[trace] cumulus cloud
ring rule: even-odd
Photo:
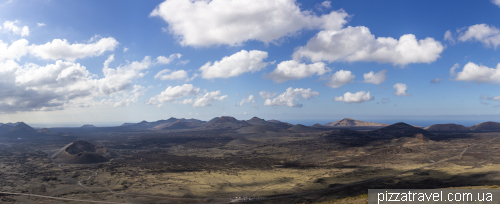
[[[254,107],[255,106],[257,105],[253,95],[249,95],[248,98],[245,98],[241,100],[241,101],[237,103],[237,106],[241,106],[245,103],[252,103]]]
[[[159,94],[155,96],[150,98],[147,103],[147,104],[156,105],[160,107],[165,103],[168,103],[187,96],[194,95],[198,94],[200,92],[200,88],[195,87],[191,84],[184,84],[181,86],[176,86],[174,87],[170,86],[168,87],[163,91]]]
[[[109,65],[114,59],[113,54],[104,62],[103,71],[104,77],[100,78],[89,72],[85,66],[71,61],[74,59],[102,54],[105,50],[113,50],[117,43],[113,38],[104,38],[97,42],[93,39],[87,44],[70,44],[63,40],[55,40],[44,45],[29,45],[28,41],[24,39],[16,40],[10,45],[0,40],[0,87],[0,113],[12,113],[22,111],[39,111],[60,110],[69,107],[84,107],[94,105],[108,105],[116,107],[125,106],[137,102],[139,96],[144,94],[146,88],[133,84],[133,80],[144,76],[143,71],[152,65],[150,58],[146,57],[141,61],[135,61],[112,69]],[[65,59],[70,61],[57,60],[53,63],[42,66],[28,61],[21,65],[17,64],[21,57],[30,53],[40,59]],[[95,101],[98,97],[101,101]]]
[[[18,23],[17,19],[16,21],[5,21],[3,25],[3,29],[8,32],[12,32],[13,34],[20,35],[23,37],[25,36],[29,36],[29,28],[28,26],[24,26],[21,28],[15,25],[16,24]]]
[[[37,26],[40,27],[46,26],[46,24],[42,23],[37,23]]]
[[[181,104],[190,104],[194,107],[200,107],[211,106],[214,101],[220,101],[225,99],[229,96],[225,95],[221,95],[220,90],[204,93],[206,94],[200,94],[201,88],[195,87],[191,84],[183,84],[185,85],[172,87],[172,86],[167,87],[166,89],[159,94],[149,99],[146,104],[155,105],[159,107],[162,107],[164,103],[175,102]],[[196,95],[198,96],[195,98],[190,98],[184,99],[180,101],[175,101],[184,97],[192,96]]]
[[[110,55],[104,63],[102,71],[105,77],[98,80],[98,85],[101,92],[105,94],[110,94],[124,90],[130,88],[132,84],[132,79],[143,77],[144,73],[140,71],[147,69],[153,64],[152,63],[149,56],[147,56],[141,61],[135,61],[123,66],[119,66],[115,68],[110,68],[109,65],[114,59],[114,55]]]
[[[162,56],[158,56],[156,59],[155,65],[156,64],[170,64],[173,60],[178,59],[179,59],[183,56],[179,53],[174,53],[176,54],[172,54],[168,57]]]
[[[299,103],[296,103],[300,98],[305,99],[313,98],[314,97],[319,96],[319,93],[310,89],[298,88],[294,89],[290,86],[286,91],[275,98],[271,99],[266,99],[264,103],[264,105],[273,106],[281,106],[298,107],[302,107],[303,105]]]
[[[479,83],[477,84],[486,83],[500,83],[500,62],[499,65],[498,63],[496,68],[490,68],[486,66],[482,65],[479,65],[472,62],[468,62],[463,68],[462,71],[457,73],[455,79],[453,80],[461,81],[465,81]]]
[[[181,80],[186,79],[188,78],[188,74],[186,71],[182,70],[178,70],[174,71],[167,69],[166,69],[157,73],[154,77],[155,79],[159,78],[162,80]]]
[[[439,78],[434,78],[436,79],[432,79],[430,82],[430,83],[437,84],[441,82],[443,80]]]
[[[473,41],[473,40],[481,42],[486,46],[489,47],[493,46],[496,49],[499,44],[500,46],[500,30],[493,26],[489,26],[485,24],[478,24],[470,26],[469,26],[467,30],[465,32],[461,32],[458,38],[458,40],[462,42],[469,41]]]
[[[238,76],[246,72],[255,72],[260,70],[270,64],[262,61],[268,57],[268,53],[263,51],[255,50],[250,51],[242,50],[230,56],[223,57],[221,61],[215,61],[214,63],[208,62],[200,68],[202,78],[208,79],[221,78],[228,78]]]
[[[352,75],[351,71],[339,70],[331,76],[331,79],[326,83],[323,85],[333,88],[338,88],[348,83],[353,83],[354,81],[355,75]]]
[[[456,63],[456,65],[455,63],[451,69],[450,67],[450,74],[449,72],[450,76],[455,76],[456,73],[455,72],[456,69],[460,67],[460,64]]]
[[[96,42],[87,44],[78,44],[80,43],[71,44],[65,39],[55,39],[51,42],[41,45],[32,45],[29,50],[31,54],[42,59],[53,59],[51,60],[63,59],[69,61],[74,61],[79,58],[83,58],[93,56],[98,56],[102,54],[107,51],[113,51],[119,43],[114,38],[110,37],[108,38],[102,38]]]
[[[455,39],[453,38],[452,33],[450,30],[447,30],[444,35],[444,40],[448,41],[452,44],[456,43],[455,42]]]
[[[266,99],[272,98],[278,95],[278,93],[274,92],[275,93],[268,92],[264,90],[265,91],[260,91],[259,94],[261,98]]]
[[[346,22],[345,18],[349,15],[342,10],[333,11],[328,14],[318,16],[310,11],[301,11],[298,4],[293,0],[241,0],[237,1],[227,0],[197,1],[185,0],[166,0],[155,8],[149,16],[160,17],[168,24],[168,31],[178,38],[182,46],[200,46],[223,45],[238,46],[249,40],[254,40],[266,43],[274,42],[285,36],[292,36],[304,29],[318,29],[316,28],[335,30],[340,29]]]
[[[127,92],[122,92],[121,94],[117,94],[114,98],[102,101],[101,102],[109,104],[113,106],[114,107],[121,107],[128,106],[133,103],[137,103],[139,97],[143,96],[147,90],[148,89],[144,87],[139,85],[133,85],[131,91]]]
[[[271,79],[276,82],[281,83],[288,80],[296,79],[300,79],[311,76],[315,74],[318,75],[322,75],[331,70],[322,62],[317,62],[313,64],[306,64],[293,60],[285,61],[278,64],[276,69],[268,75],[267,74],[266,78]]]
[[[429,63],[433,62],[440,57],[440,53],[444,50],[444,46],[440,42],[429,37],[418,41],[414,34],[406,34],[397,39],[389,37],[380,37],[376,38],[367,27],[362,26],[352,27],[350,26],[341,30],[327,30],[321,31],[315,36],[309,40],[305,46],[298,47],[292,56],[296,60],[307,58],[314,62],[323,61],[333,62],[336,61],[347,61],[351,62],[358,61],[373,61],[383,63],[391,63],[394,65],[404,66],[411,63]]]
[[[342,101],[346,103],[360,103],[362,102],[374,100],[374,96],[372,96],[371,97],[370,92],[360,91],[353,94],[350,92],[346,92],[343,96],[339,96],[334,98],[334,101]]]
[[[491,0],[492,3],[500,7],[500,0]]]
[[[32,63],[27,63],[21,66],[11,59],[0,61],[0,86],[3,88],[0,91],[0,112],[5,113],[10,113],[22,111],[40,111],[59,110],[73,106],[86,106],[96,104],[112,105],[116,107],[128,105],[137,102],[137,98],[143,94],[145,90],[142,86],[132,85],[132,79],[141,75],[137,72],[148,67],[137,66],[145,62],[133,62],[125,66],[110,70],[107,66],[103,69],[105,77],[100,79],[95,79],[96,75],[92,74],[83,66],[77,63],[58,60],[53,64],[49,64],[42,66]],[[110,97],[100,102],[92,101],[97,97],[106,97]],[[131,69],[136,71],[130,72]],[[108,59],[108,63],[112,60]]]
[[[325,8],[331,8],[331,2],[329,1],[325,1],[321,3],[321,6]]]
[[[29,45],[28,47],[29,42],[28,41],[24,39],[20,39],[20,40],[15,41],[10,45],[9,45],[1,40],[0,41],[0,61],[12,59],[20,60],[21,57],[29,53]]]
[[[195,107],[200,107],[211,106],[214,101],[221,101],[227,98],[229,96],[225,95],[220,96],[222,95],[221,94],[220,90],[215,91],[209,92],[202,96],[196,98],[193,103],[192,106]]]
[[[375,73],[372,71],[368,72],[370,73],[364,73],[363,75],[365,84],[366,83],[370,83],[378,85],[385,81],[386,79],[386,74],[387,70],[382,70],[376,73]]]
[[[130,48],[125,47],[123,50],[123,52],[127,52],[129,49]]]
[[[399,96],[410,96],[410,94],[406,93],[406,92],[408,88],[406,84],[400,83],[395,83],[397,84],[393,85],[393,89],[395,90],[394,95]]]

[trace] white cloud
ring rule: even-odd
[[[437,84],[441,82],[443,80],[439,78],[434,78],[436,79],[432,79],[430,82],[430,83]]]
[[[268,92],[264,90],[265,91],[260,91],[259,94],[261,98],[266,99],[272,98],[278,95],[278,93],[274,92],[275,93]]]
[[[353,83],[354,81],[355,75],[352,75],[351,71],[339,70],[331,76],[331,80],[326,83],[323,85],[333,88],[338,88],[348,83]]]
[[[149,56],[146,56],[141,62],[135,61],[124,66],[119,66],[114,69],[109,67],[109,65],[114,59],[114,55],[110,55],[104,63],[102,71],[105,77],[97,81],[99,88],[102,93],[107,95],[124,90],[128,89],[131,87],[133,79],[142,77],[145,75],[141,71],[150,67],[152,63]]]
[[[366,83],[370,83],[378,85],[385,81],[386,79],[386,74],[387,70],[382,70],[376,73],[375,73],[372,71],[368,72],[370,73],[364,73],[363,75],[365,84]]]
[[[224,44],[234,46],[239,46],[244,42],[250,40],[260,41],[266,43],[274,42],[285,36],[292,36],[304,29],[314,29],[318,28],[334,30],[340,29],[346,22],[345,18],[349,15],[342,10],[336,11],[321,16],[317,16],[310,11],[301,11],[298,4],[293,0],[240,0],[236,1],[228,0],[196,1],[186,0],[166,0],[151,12],[150,16],[160,17],[168,23],[168,31],[178,38],[182,46],[203,46],[220,45]]]
[[[14,41],[10,46],[6,43],[4,43],[1,39],[0,42],[0,61],[12,59],[14,59],[18,60],[23,56],[29,53],[28,41],[24,39],[19,39],[21,40]]]
[[[246,72],[255,72],[260,70],[270,64],[262,61],[268,57],[268,53],[263,51],[255,50],[250,51],[242,50],[230,56],[223,57],[220,61],[215,61],[214,63],[208,62],[200,68],[202,78],[208,79],[221,78],[228,78],[238,76]]]
[[[131,85],[129,73],[120,71],[116,72],[112,75],[106,74],[104,78],[98,79],[83,66],[78,63],[68,62],[59,60],[52,64],[41,66],[31,63],[27,63],[21,67],[13,60],[0,61],[0,86],[3,88],[0,92],[0,112],[5,113],[10,113],[22,111],[40,111],[59,110],[74,106],[77,107],[82,107],[99,104],[104,105],[111,105],[116,107],[129,105],[131,103],[136,103],[139,96],[143,95],[145,88],[141,86]],[[109,95],[109,99],[104,99],[100,102],[92,101],[97,97],[104,97]],[[127,70],[136,66],[125,66],[117,70]],[[115,80],[115,78],[124,78],[129,80],[121,81]]]
[[[185,65],[191,61],[188,60],[185,60],[178,62],[177,65],[182,64],[180,65]]]
[[[155,79],[159,78],[162,80],[181,80],[186,79],[188,78],[188,74],[186,71],[182,70],[173,71],[168,69],[166,69],[157,73],[154,77]]]
[[[5,21],[3,25],[3,29],[4,29],[13,33],[13,34],[20,35],[23,37],[25,36],[29,36],[29,27],[27,26],[23,26],[22,28],[18,27],[15,25],[14,24],[18,23],[17,19],[16,21]]]
[[[195,87],[191,84],[184,84],[181,86],[176,86],[174,87],[170,86],[168,87],[163,91],[159,94],[149,99],[147,103],[148,104],[156,105],[160,107],[161,106],[165,103],[172,102],[178,99],[188,96],[197,94],[200,92],[200,88]]]
[[[500,0],[491,0],[492,3],[500,7]]]
[[[484,83],[500,83],[500,62],[499,65],[498,63],[496,68],[490,68],[483,65],[478,65],[472,62],[468,62],[463,68],[462,71],[457,73],[456,76],[457,77],[453,80],[462,81],[474,82],[479,84]]]
[[[370,92],[360,91],[359,92],[352,94],[351,92],[347,92],[342,96],[335,97],[334,101],[342,101],[346,103],[360,103],[362,102],[374,100],[374,96],[372,96],[371,97]]]
[[[450,76],[455,76],[456,73],[455,72],[456,69],[460,67],[460,64],[456,63],[456,65],[455,63],[451,69],[450,70],[450,74],[449,72]]]
[[[133,85],[132,90],[129,92],[124,92],[116,96],[112,99],[106,102],[111,102],[113,107],[121,107],[128,106],[133,103],[137,103],[138,100],[140,96],[143,96],[147,89],[147,88],[144,87],[139,85]]]
[[[489,47],[492,46],[496,49],[499,44],[500,46],[500,30],[493,26],[489,26],[485,24],[477,24],[475,25],[469,26],[469,28],[464,32],[460,33],[458,40],[462,42],[476,40],[482,42],[485,46]]]
[[[125,47],[123,50],[123,52],[127,52],[129,49],[130,48]]]
[[[452,33],[450,30],[447,30],[444,35],[444,40],[446,40],[450,42],[452,44],[456,43],[455,42],[455,39],[453,38]]]
[[[296,79],[300,79],[311,76],[315,74],[318,75],[322,75],[331,70],[322,62],[317,62],[313,64],[306,64],[293,60],[285,61],[278,64],[276,69],[268,75],[267,74],[266,78],[274,80],[276,82],[281,83],[288,80]]]
[[[42,23],[37,23],[37,26],[40,27],[46,26],[46,24]]]
[[[397,84],[393,85],[393,89],[395,90],[394,95],[399,96],[410,96],[410,94],[406,93],[407,89],[408,88],[406,84],[400,83],[395,83]]]
[[[331,2],[329,1],[325,1],[321,3],[321,6],[325,8],[331,8]]]
[[[321,31],[315,36],[309,40],[305,46],[298,47],[292,56],[296,61],[305,58],[309,59],[314,62],[323,61],[333,62],[336,61],[347,61],[351,62],[358,61],[374,61],[382,63],[391,63],[394,65],[404,66],[411,63],[430,63],[435,61],[440,55],[444,48],[442,44],[430,37],[419,40],[412,34],[406,34],[400,37],[399,40],[389,37],[381,37],[375,38],[368,28],[363,26],[353,27],[350,26],[341,30],[327,30]]]
[[[156,64],[168,64],[172,62],[172,61],[176,59],[179,59],[183,56],[179,53],[174,53],[176,54],[171,54],[168,58],[164,56],[158,56],[156,59],[155,65]]]
[[[487,95],[481,96],[481,99],[485,99],[490,100],[500,101],[500,96],[493,97],[487,96],[489,95]]]
[[[43,45],[34,45],[30,46],[30,53],[33,55],[42,59],[50,59],[55,60],[60,59],[64,59],[68,61],[74,61],[79,58],[83,58],[91,56],[98,56],[102,54],[107,51],[113,51],[119,43],[114,38],[110,37],[108,38],[102,38],[98,41],[93,43],[85,44],[71,44],[65,39],[56,39]]]
[[[254,97],[253,95],[249,95],[248,98],[245,98],[241,100],[241,101],[237,103],[237,106],[241,106],[245,103],[251,103],[255,106],[256,104],[256,100],[255,102]]]
[[[185,99],[179,102],[179,104],[185,104],[183,105],[189,104],[193,104],[194,103],[193,99],[189,98],[190,99]]]
[[[215,101],[221,101],[228,97],[227,95],[222,95],[221,97],[221,93],[219,89],[218,91],[209,92],[202,96],[196,98],[194,101],[192,106],[195,107],[200,107],[211,106],[211,104]]]
[[[286,91],[275,98],[271,99],[266,99],[264,103],[264,105],[273,106],[282,106],[297,107],[301,107],[304,105],[297,103],[296,103],[300,98],[305,99],[313,98],[314,97],[319,96],[319,93],[310,89],[298,88],[294,89],[290,86]]]
[[[135,61],[115,68],[110,68],[109,64],[115,59],[112,54],[104,63],[103,70],[104,78],[99,78],[88,71],[85,66],[69,61],[58,60],[53,63],[43,66],[28,62],[21,66],[18,62],[22,56],[32,53],[36,57],[43,59],[56,59],[60,58],[71,60],[83,57],[98,55],[107,50],[112,50],[117,43],[113,38],[106,38],[93,43],[85,44],[70,44],[63,40],[55,40],[44,45],[29,45],[28,40],[22,39],[13,42],[10,46],[0,40],[0,88],[0,113],[10,113],[22,111],[38,111],[59,110],[71,107],[84,107],[94,105],[109,105],[117,107],[124,106],[137,102],[139,96],[143,95],[146,89],[142,86],[134,85],[132,80],[144,76],[143,70],[152,65],[150,58],[146,57],[140,62]],[[103,99],[99,102],[93,100],[98,98]]]

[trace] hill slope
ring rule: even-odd
[[[54,153],[50,157],[53,161],[58,163],[75,164],[84,164],[99,163],[106,162],[113,158],[117,158],[117,154],[100,145],[94,144],[84,141],[78,140],[67,145],[62,148]]]
[[[311,127],[306,126],[299,124],[296,125],[292,127],[287,129],[287,130],[298,133],[307,133],[322,132],[323,130],[318,129]]]
[[[428,131],[445,131],[458,132],[467,131],[470,129],[462,125],[454,124],[436,124],[425,128],[424,129]]]
[[[225,116],[221,116],[223,117],[218,117],[214,118],[207,122],[208,123],[201,128],[206,129],[237,129],[248,126],[250,126],[252,125],[245,121],[240,121],[236,119],[233,117]]]
[[[344,118],[344,119],[329,123],[324,125],[324,126],[333,127],[348,127],[365,126],[388,126],[388,124],[378,123],[368,122],[356,120],[348,118]]]
[[[496,122],[488,121],[490,122],[486,122],[475,125],[470,127],[469,130],[474,131],[500,131],[500,123]]]
[[[17,123],[17,125],[13,127],[9,130],[5,132],[2,136],[12,138],[22,138],[29,137],[38,136],[39,134],[36,130],[23,122],[19,122],[21,123]]]
[[[371,137],[384,138],[391,138],[408,137],[413,136],[417,134],[421,134],[426,137],[431,137],[435,135],[421,128],[415,127],[402,122],[399,123],[396,123],[392,125],[368,132],[368,133]]]

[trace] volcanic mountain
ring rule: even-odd
[[[460,132],[467,131],[470,129],[466,127],[465,126],[456,124],[451,124],[451,123],[449,124],[438,124],[432,125],[428,127],[424,128],[425,130],[430,131],[445,131]]]
[[[100,163],[110,161],[110,159],[118,157],[116,153],[111,151],[103,146],[95,144],[90,143],[85,141],[78,140],[67,145],[57,151],[50,156],[50,159],[57,163],[76,164],[83,164]]]
[[[134,129],[138,129],[143,130],[152,129],[159,125],[168,124],[174,123],[175,122],[179,120],[179,119],[171,117],[172,118],[170,118],[166,120],[160,120],[153,122],[142,121],[138,123],[130,125],[122,126],[121,127],[125,128]]]
[[[321,132],[323,131],[312,127],[305,126],[300,124],[298,124],[292,127],[287,129],[287,130],[298,133],[308,133]]]
[[[2,134],[12,129],[14,127],[6,124],[2,124],[4,125],[0,125],[0,134]]]
[[[396,123],[392,125],[368,132],[371,137],[380,138],[394,138],[405,137],[409,137],[413,136],[417,134],[421,134],[426,137],[431,137],[435,135],[421,128],[415,127],[402,122],[399,123]]]
[[[236,131],[239,133],[261,133],[273,132],[277,132],[281,131],[274,127],[266,125],[254,125],[252,126],[248,126],[241,128]]]
[[[271,127],[284,129],[292,127],[293,125],[276,120],[273,120],[267,121],[263,119],[256,117],[254,117],[249,120],[245,121],[252,125],[259,126],[269,126]]]
[[[347,127],[364,126],[388,126],[388,124],[378,123],[368,122],[356,120],[349,118],[344,118],[344,119],[329,123],[324,125],[324,126],[333,127]]]
[[[496,122],[488,121],[490,122],[486,122],[474,125],[474,126],[469,127],[469,130],[474,131],[500,131],[500,123]]]
[[[13,127],[9,130],[5,132],[2,136],[6,137],[15,138],[19,138],[36,136],[38,135],[37,131],[33,128],[23,122],[19,122],[21,123],[17,123],[17,125]]]
[[[245,121],[240,121],[232,117],[228,116],[224,116],[220,117],[216,117],[207,122],[208,123],[202,127],[205,129],[237,129],[248,126],[251,126],[251,124]]]

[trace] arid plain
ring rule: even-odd
[[[35,130],[23,123],[2,125],[0,141],[0,184],[1,188],[0,201],[7,203],[73,203],[79,200],[121,203],[230,203],[232,197],[251,197],[247,203],[332,203],[365,202],[364,194],[371,188],[497,188],[500,181],[500,134],[500,123],[488,122],[469,127],[447,124],[423,128],[401,123],[391,125],[372,123],[346,119],[328,124],[309,126],[295,125],[273,120],[266,121],[258,118],[242,121],[229,117],[219,117],[206,122],[193,119],[176,119],[128,124],[117,127],[95,127],[88,125],[78,128],[52,128]],[[16,195],[7,193],[20,193],[26,195]]]

